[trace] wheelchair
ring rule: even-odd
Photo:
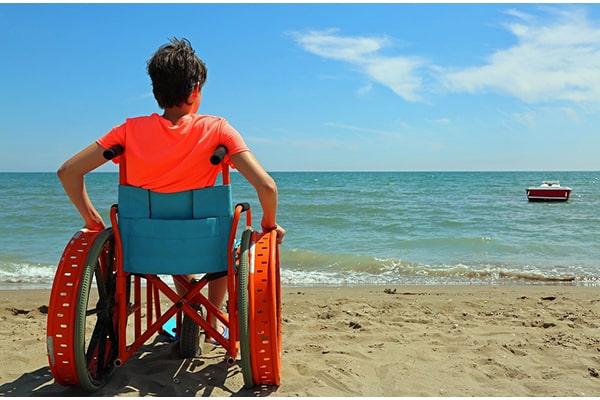
[[[50,369],[57,383],[81,388],[90,392],[100,389],[110,378],[115,369],[121,367],[155,334],[163,333],[164,324],[174,318],[182,358],[194,357],[198,352],[200,327],[226,350],[226,361],[231,366],[237,361],[238,351],[245,387],[251,388],[257,385],[279,385],[281,362],[281,296],[278,246],[275,232],[259,233],[252,230],[250,206],[245,202],[232,207],[229,167],[223,160],[228,149],[220,145],[211,157],[211,164],[221,166],[222,185],[189,191],[165,194],[130,186],[126,183],[126,159],[122,146],[116,146],[104,152],[104,158],[111,159],[119,155],[119,200],[110,210],[111,226],[101,231],[79,230],[66,245],[55,274],[49,304],[47,326],[47,352]],[[201,291],[211,280],[227,278],[227,313],[216,307]],[[159,275],[170,275],[187,292],[181,296],[162,280]],[[208,321],[212,314],[230,331],[228,337],[215,330]],[[244,212],[246,225],[240,240],[236,240],[238,222]],[[161,294],[173,303],[167,310],[161,310]],[[204,274],[201,279],[187,281],[182,274]]]

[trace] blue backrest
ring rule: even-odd
[[[122,238],[124,270],[133,273],[158,274],[186,274],[227,271],[227,247],[233,212],[230,185],[225,185],[174,193],[160,193],[131,186],[119,185],[119,230]]]

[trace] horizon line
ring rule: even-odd
[[[517,170],[269,170],[268,173],[362,173],[366,172],[377,173],[388,173],[390,172],[401,173],[424,172],[422,173],[466,172],[600,172],[600,169],[595,170],[579,169],[570,169],[562,170],[558,169],[554,170],[537,170],[519,169]],[[56,171],[0,171],[0,173],[51,173],[56,174]],[[118,171],[92,171],[87,174],[118,174]],[[231,169],[231,173],[240,173],[236,169]]]

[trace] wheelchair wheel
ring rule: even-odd
[[[117,316],[115,304],[116,278],[116,269],[114,255],[114,239],[111,227],[100,233],[89,249],[82,273],[75,308],[75,318],[73,338],[74,360],[80,387],[87,391],[96,391],[106,383],[114,369],[114,362],[118,354],[117,325]]]
[[[281,311],[278,251],[275,232],[264,234],[258,234],[249,229],[244,232],[242,237],[238,275],[238,308],[239,334],[242,370],[245,386],[250,388],[256,385],[279,385],[280,381],[281,349]]]
[[[200,332],[200,327],[188,316],[184,314],[182,320],[179,347],[179,353],[182,358],[190,358],[197,357],[201,352],[200,342],[204,340],[204,334]],[[202,309],[198,310],[202,315]]]
[[[255,385],[279,385],[281,368],[281,297],[279,267],[279,257],[276,232],[273,231],[265,234],[254,234],[253,266],[250,270],[250,298],[249,302],[250,316],[250,326],[252,358],[252,368]]]
[[[242,371],[245,387],[251,389],[254,385],[252,374],[250,340],[249,325],[249,304],[248,287],[250,252],[251,239],[253,231],[251,228],[247,228],[242,235],[240,249],[240,254],[237,278],[238,296],[238,315],[239,335],[241,362]]]

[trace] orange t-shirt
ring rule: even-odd
[[[117,126],[96,142],[105,149],[118,145],[123,146],[126,159],[126,180],[129,185],[164,193],[170,193],[213,186],[221,167],[210,164],[210,157],[219,144],[226,146],[228,151],[225,161],[230,163],[229,156],[249,150],[241,136],[224,118],[206,115],[189,114],[180,118],[175,125],[168,120],[155,113],[151,115],[128,119],[121,125]]]

